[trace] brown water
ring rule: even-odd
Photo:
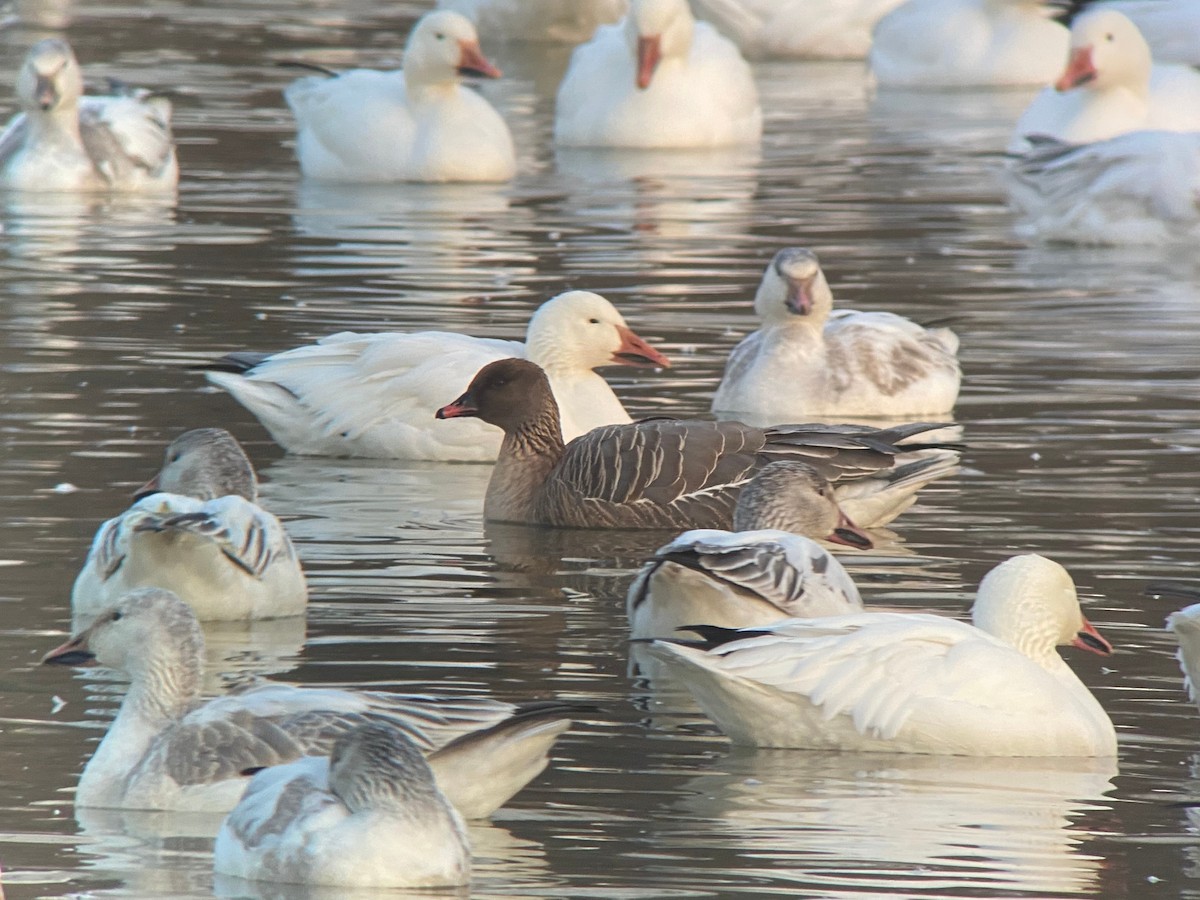
[[[25,23],[1,33],[0,95],[7,95],[27,44],[63,23],[88,72],[188,90],[176,111],[183,178],[178,205],[6,197],[0,219],[0,847],[7,896],[201,897],[212,893],[210,823],[73,813],[70,791],[121,692],[116,682],[37,667],[38,657],[63,638],[70,585],[95,530],[156,467],[164,443],[185,428],[221,423],[245,441],[265,480],[265,502],[289,521],[314,588],[306,635],[287,625],[225,636],[222,671],[273,672],[291,682],[588,700],[600,709],[561,742],[551,769],[474,836],[477,897],[1200,897],[1200,836],[1172,799],[1200,792],[1200,720],[1183,693],[1163,620],[1173,603],[1144,595],[1147,580],[1196,578],[1200,263],[1154,250],[1026,248],[1015,241],[995,178],[1006,134],[1026,95],[869,96],[859,64],[764,64],[756,67],[768,120],[762,155],[673,158],[554,152],[548,139],[562,52],[489,46],[508,76],[485,89],[514,125],[523,175],[506,187],[339,189],[300,184],[290,148],[291,124],[278,92],[292,75],[274,63],[295,56],[336,65],[393,62],[418,3],[116,2],[108,4],[18,4]],[[957,413],[969,440],[964,474],[931,490],[897,523],[898,541],[878,553],[846,557],[868,600],[962,613],[981,574],[1012,552],[1042,551],[1073,571],[1089,615],[1119,649],[1109,661],[1071,652],[1070,661],[1112,714],[1122,736],[1119,769],[1078,763],[1002,762],[736,751],[675,691],[654,692],[629,676],[623,596],[632,569],[656,541],[642,534],[540,536],[481,524],[487,467],[284,459],[250,415],[185,367],[234,348],[282,349],[339,329],[442,328],[518,338],[536,305],[568,286],[603,292],[678,362],[666,373],[611,375],[633,413],[703,414],[729,348],[755,324],[749,302],[765,261],[784,244],[818,249],[842,304],[951,323],[962,338],[966,382]]]

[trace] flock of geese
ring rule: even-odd
[[[596,367],[671,365],[603,296],[574,290],[548,300],[530,320],[524,344],[443,332],[340,334],[278,354],[232,353],[208,366],[205,376],[252,412],[286,451],[303,454],[491,463],[484,518],[534,527],[680,530],[635,576],[627,598],[631,633],[648,669],[675,675],[732,741],[762,747],[991,756],[1116,756],[1116,733],[1106,712],[1057,653],[1063,644],[1106,655],[1113,649],[1082,614],[1072,578],[1060,564],[1033,554],[1001,562],[980,584],[970,624],[932,615],[865,608],[852,579],[820,542],[859,549],[916,501],[919,489],[958,470],[960,449],[946,423],[961,388],[957,335],[888,313],[839,309],[814,252],[787,247],[768,263],[753,302],[762,326],[735,347],[712,401],[714,420],[631,419]],[[215,870],[248,879],[362,887],[459,885],[471,877],[465,820],[488,817],[546,767],[553,743],[586,708],[550,699],[525,702],[254,684],[205,698],[203,622],[303,616],[308,592],[300,560],[281,521],[259,505],[256,472],[234,437],[216,427],[181,434],[130,507],[101,526],[72,591],[73,637],[45,657],[47,664],[110,666],[131,682],[115,719],[82,773],[75,796],[80,807],[228,812],[214,846]],[[750,67],[741,54],[802,53],[799,28],[822,2],[843,12],[844,49],[818,37],[828,52],[867,54],[879,85],[1055,83],[1036,98],[1016,128],[1017,176],[1032,204],[1050,173],[1078,178],[1118,143],[1189,138],[1189,71],[1158,68],[1138,27],[1112,3],[1079,15],[1069,32],[1031,0],[697,0],[696,6],[738,39],[695,17],[685,0],[547,0],[534,20],[523,0],[447,0],[412,29],[401,71],[322,72],[299,79],[284,92],[297,120],[296,151],[304,176],[337,181],[505,181],[516,173],[516,156],[506,122],[461,76],[499,76],[480,48],[475,26],[528,38],[580,40],[559,90],[555,140],[564,146],[707,147],[759,141],[763,122]],[[0,139],[0,184],[26,190],[174,191],[179,176],[165,98],[124,86],[111,96],[84,96],[81,70],[67,42],[53,37],[32,47],[17,80],[21,111]],[[1186,650],[1200,632],[1200,606],[1171,617]],[[904,421],[888,427],[805,424],[865,417]]]

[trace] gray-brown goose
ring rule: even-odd
[[[731,528],[738,493],[760,468],[777,459],[799,459],[812,465],[831,482],[845,482],[848,490],[869,495],[856,499],[863,510],[888,517],[857,523],[866,527],[884,523],[913,501],[909,497],[921,484],[954,470],[958,455],[947,449],[911,463],[893,483],[891,474],[897,456],[920,445],[897,446],[913,436],[941,426],[921,423],[880,430],[848,425],[784,425],[763,429],[736,422],[660,419],[597,428],[564,446],[555,402],[542,369],[525,360],[510,359],[493,362],[479,371],[464,394],[436,412],[438,418],[473,416],[502,428],[506,434],[487,491],[484,513],[488,520],[586,528]],[[840,498],[839,502],[852,521],[855,514]],[[867,479],[877,479],[877,489],[868,491]],[[880,503],[879,494],[898,493]]]

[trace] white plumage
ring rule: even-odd
[[[628,5],[627,0],[438,0],[439,8],[449,9],[469,17],[481,32],[495,38],[516,42],[557,43],[575,44],[590,39],[599,25],[617,22],[624,14]]]
[[[780,57],[810,59],[864,59],[870,47],[873,28],[878,20],[904,0],[692,0],[698,14],[716,24],[722,33],[734,40],[745,54],[755,57]]]

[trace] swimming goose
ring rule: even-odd
[[[108,96],[83,96],[83,75],[70,45],[60,38],[47,38],[31,46],[17,78],[16,93],[22,111],[12,118],[0,138],[0,186],[31,191],[105,191],[139,193],[160,193],[174,190],[178,181],[178,168],[171,128],[171,106],[167,99],[127,88]]]
[[[1029,149],[1006,168],[1004,175],[1010,203],[1021,218],[1016,230],[1024,237],[1085,244],[1162,244],[1195,242],[1200,230],[1200,134],[1163,131],[1134,131],[1101,141],[1076,146],[1048,138],[1036,138]]]
[[[1050,18],[1051,11],[1043,0],[909,0],[882,17],[875,25],[869,59],[871,71],[880,86],[920,88],[1008,87],[1022,85],[1043,85],[1055,79],[1068,45],[1068,29]]]
[[[429,887],[467,884],[470,877],[471,850],[464,822],[445,797],[420,749],[399,730],[383,724],[359,725],[336,739],[328,757],[309,757],[255,774],[240,801],[222,824],[214,846],[214,871],[248,880],[347,887]]]
[[[631,0],[629,12],[620,24],[599,28],[591,41],[576,48],[559,89],[556,104],[555,140],[560,145],[578,147],[617,147],[651,149],[709,148],[759,142],[763,119],[751,70],[734,45],[706,22],[696,22],[685,0]]]
[[[696,622],[736,629],[771,623],[790,617],[830,616],[861,611],[863,605],[856,586],[841,564],[810,537],[816,537],[865,549],[872,543],[839,509],[828,482],[806,463],[779,460],[761,469],[737,497],[733,531],[689,530],[661,548],[639,572],[628,590],[627,609],[633,637],[667,636]]]
[[[918,486],[955,470],[958,454],[935,448],[930,456],[893,468],[898,455],[922,447],[904,441],[939,426],[923,423],[876,430],[858,426],[783,425],[761,430],[735,422],[657,419],[598,428],[564,445],[557,407],[545,374],[531,361],[510,359],[490,363],[477,374],[464,394],[437,411],[437,418],[478,417],[505,430],[505,438],[488,486],[483,515],[487,520],[586,528],[730,528],[738,492],[757,471],[775,459],[801,459],[832,480],[843,482],[855,505],[841,504],[850,518],[863,528],[885,523],[909,505]]]
[[[699,15],[713,22],[721,32],[735,41],[743,52],[753,57],[780,57],[810,59],[864,59],[870,47],[872,31],[879,18],[895,7],[903,0],[692,0]]]
[[[631,421],[616,395],[594,368],[608,365],[670,366],[668,359],[629,329],[622,316],[604,297],[587,291],[568,291],[544,303],[529,321],[525,344],[444,332],[337,334],[312,344],[274,355],[234,354],[217,363],[230,371],[209,371],[205,375],[253,413],[285,450],[296,454],[494,462],[503,435],[480,422],[437,423],[431,413],[457,385],[466,385],[478,370],[492,360],[525,355],[545,368],[563,413],[563,430],[569,439],[601,425]]]
[[[1058,654],[1056,645],[1070,644],[1105,656],[1113,650],[1081,613],[1073,581],[1062,565],[1033,554],[1010,558],[993,569],[981,582],[973,611],[973,625],[928,614],[870,612],[816,619],[795,619],[745,630],[698,627],[702,640],[660,639],[650,643],[651,653],[671,666],[712,719],[734,742],[764,747],[978,756],[1116,756],[1116,732],[1104,709]]]
[[[1174,634],[1179,646],[1176,657],[1184,677],[1183,686],[1192,702],[1200,702],[1200,617],[1200,603],[1193,603],[1167,616],[1166,629]],[[1170,584],[1156,586],[1147,591],[1153,595],[1195,600],[1198,595],[1194,588]]]
[[[283,94],[297,121],[296,154],[305,177],[342,182],[498,182],[510,180],[517,170],[511,133],[500,114],[481,96],[459,84],[462,74],[496,78],[501,74],[482,54],[474,26],[462,15],[448,11],[428,13],[418,21],[406,44],[403,70],[390,71],[360,69],[301,78],[287,87]]]
[[[790,248],[779,251],[766,269],[753,303],[763,327],[742,340],[733,350],[712,403],[713,410],[724,414],[742,414],[754,421],[798,421],[816,417],[931,416],[950,412],[957,398],[962,376],[956,356],[958,339],[950,329],[926,329],[894,313],[833,310],[833,296],[815,253],[804,248]]]
[[[326,753],[337,736],[362,723],[383,722],[399,728],[426,753],[474,732],[479,739],[441,761],[448,775],[443,787],[464,818],[488,817],[546,766],[549,747],[570,725],[571,707],[551,701],[514,705],[492,700],[289,686],[261,681],[208,701],[201,699],[204,651],[203,632],[190,608],[167,590],[147,588],[133,591],[97,616],[94,623],[45,656],[43,662],[62,665],[106,665],[130,678],[129,689],[108,732],[85,767],[76,792],[76,805],[114,808],[216,812],[232,809],[246,786],[246,769],[282,764],[309,755]]]
[[[185,432],[167,447],[162,468],[137,494],[139,499],[123,513],[102,524],[72,591],[71,605],[76,626],[80,626],[134,588],[154,586],[172,590],[203,620],[259,619],[303,614],[307,601],[307,587],[297,554],[280,520],[257,504],[257,481],[253,467],[235,438],[222,428],[203,428]]]
[[[517,42],[561,43],[576,44],[590,39],[599,25],[617,22],[626,12],[628,0],[438,0],[439,8],[450,9],[470,18],[478,30],[492,37]]]
[[[1150,46],[1156,61],[1184,64],[1194,66],[1200,64],[1200,41],[1196,40],[1200,32],[1200,0],[1097,0],[1093,2],[1083,0],[1084,10],[1114,9],[1127,16],[1137,27]],[[1073,7],[1079,5],[1080,0],[1074,0]]]
[[[1137,130],[1200,131],[1200,73],[1181,65],[1154,65],[1150,49],[1138,29],[1127,17],[1115,10],[1098,9],[1077,18],[1071,27],[1069,55],[1065,69],[1051,88],[1042,90],[1020,117],[1008,146],[1009,153],[1021,153],[1029,148],[1029,136],[1048,137],[1074,144],[1090,143]]]

